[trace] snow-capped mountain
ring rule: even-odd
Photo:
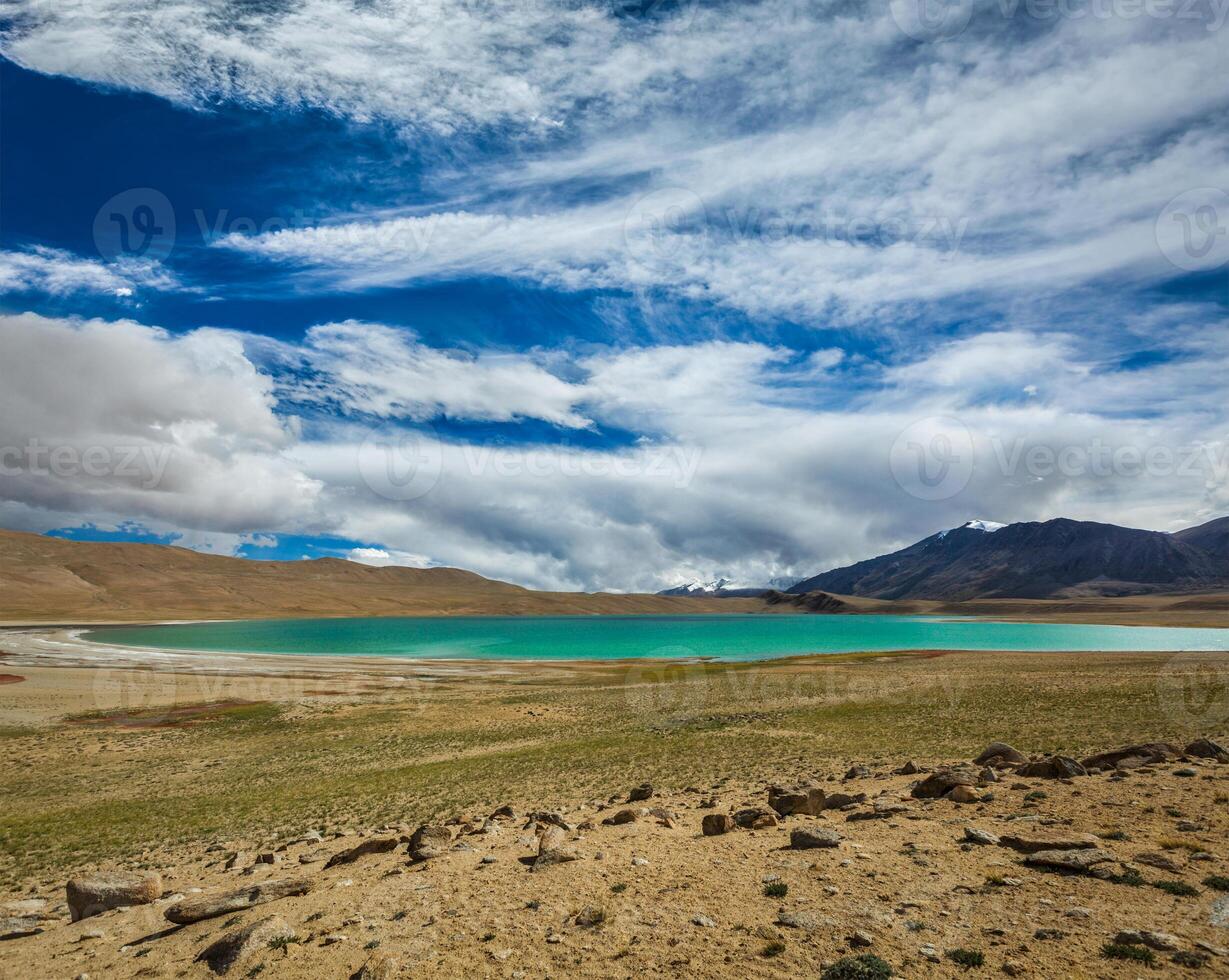
[[[970,520],[956,528],[939,532],[937,537],[941,540],[954,530],[969,529],[989,533],[993,533],[1006,527],[1006,524],[991,521],[979,520]]]
[[[713,581],[705,582],[694,580],[659,592],[658,595],[684,596],[715,595],[728,590],[745,588],[734,583],[730,580],[725,578],[719,578]]]

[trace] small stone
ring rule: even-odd
[[[594,927],[601,924],[605,921],[605,914],[604,910],[594,907],[586,907],[577,913],[574,920],[577,925],[583,927]]]
[[[691,920],[692,924],[704,928],[715,928],[718,924],[712,919],[703,915],[694,915]]]
[[[964,769],[942,769],[929,775],[910,790],[912,797],[919,799],[936,799],[945,796],[953,789],[958,786],[975,786],[977,782],[977,773]]]
[[[978,802],[981,798],[977,791],[970,786],[962,785],[956,786],[946,794],[945,798],[954,802],[964,804]]]
[[[633,866],[640,867],[648,866],[650,862],[648,859],[641,856],[636,856],[632,858],[631,863]]]
[[[640,802],[650,799],[654,794],[654,788],[651,784],[646,782],[634,787],[629,793],[628,798],[628,802]]]
[[[601,822],[606,825],[619,825],[631,823],[636,821],[638,817],[638,813],[635,809],[629,808],[625,808],[618,811],[610,817]]]
[[[931,944],[925,944],[920,947],[918,951],[920,956],[928,961],[936,963],[941,962],[941,956],[937,948]]]
[[[976,765],[1022,764],[1028,761],[1025,755],[1004,742],[995,741],[989,744],[973,761]]]
[[[1198,771],[1192,768],[1186,767],[1175,770],[1173,775],[1184,778],[1192,778],[1198,776]]]
[[[874,944],[874,938],[868,933],[864,931],[855,931],[848,939],[850,946],[856,948],[868,948]]]
[[[964,830],[964,840],[970,843],[981,845],[998,845],[1000,842],[1000,838],[991,832],[972,827],[966,827]]]
[[[834,848],[838,847],[842,839],[841,835],[834,830],[817,826],[794,829],[790,835],[790,848],[795,849]]]
[[[860,778],[868,778],[871,774],[867,766],[858,764],[851,767],[844,775],[843,779],[848,780]]]
[[[1025,764],[1016,770],[1019,776],[1029,778],[1061,779],[1088,775],[1085,767],[1075,760],[1065,756],[1055,755],[1049,758]]]
[[[733,831],[736,825],[733,817],[728,814],[713,813],[704,815],[702,822],[702,831],[705,836],[712,836],[721,835]]]

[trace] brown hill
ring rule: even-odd
[[[0,529],[0,622],[64,622],[83,623],[185,619],[376,615],[651,614],[752,611],[764,607],[758,600],[724,600],[637,595],[538,592],[454,568],[374,567],[334,558],[298,561],[262,561],[203,554],[186,549],[152,544],[77,542]]]

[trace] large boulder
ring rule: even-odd
[[[413,834],[409,843],[409,853],[413,861],[424,861],[441,856],[449,850],[452,840],[451,832],[447,827],[436,825],[422,825]]]
[[[1085,767],[1070,757],[1055,755],[1048,758],[1030,762],[1016,769],[1016,775],[1028,778],[1037,778],[1060,779],[1088,775]]]
[[[294,878],[269,880],[213,896],[199,896],[184,900],[166,909],[164,915],[172,923],[183,925],[234,913],[275,900],[293,896],[305,895],[315,888],[315,880],[307,877]]]
[[[972,761],[977,765],[983,766],[987,765],[999,767],[1026,763],[1028,761],[1025,755],[1006,743],[994,740]]]
[[[400,843],[399,837],[393,836],[368,838],[355,846],[332,856],[325,865],[325,870],[341,864],[351,863],[366,855],[392,852]]]
[[[821,786],[810,784],[803,784],[786,789],[778,786],[770,787],[768,793],[768,803],[781,817],[793,814],[816,815],[825,807],[825,793]]]
[[[1177,759],[1181,756],[1181,749],[1170,743],[1156,742],[1128,746],[1094,755],[1082,760],[1082,764],[1085,769],[1130,769],[1145,765],[1160,763]]]
[[[816,826],[797,828],[790,833],[790,848],[797,849],[837,848],[843,838],[837,831],[827,828]]]
[[[161,896],[163,889],[162,877],[157,873],[125,872],[100,872],[96,874],[75,878],[67,882],[66,893],[71,920],[75,922],[111,909],[152,903]]]
[[[1229,749],[1209,738],[1199,738],[1187,745],[1184,752],[1187,756],[1202,758],[1210,758],[1222,762],[1229,762]]]
[[[912,788],[911,795],[916,799],[937,799],[945,796],[957,786],[977,786],[978,774],[975,770],[960,768],[943,768],[929,775]]]
[[[225,974],[242,961],[255,953],[267,950],[272,943],[292,941],[298,937],[288,923],[279,916],[273,915],[261,919],[251,924],[226,933],[202,951],[197,957],[197,961],[206,963],[214,973]]]

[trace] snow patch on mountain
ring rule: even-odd
[[[957,528],[943,531],[938,533],[938,539],[942,540],[949,534],[951,530],[968,529],[981,531],[987,533],[993,533],[1006,527],[1007,525],[1003,523],[981,520],[971,520]]]

